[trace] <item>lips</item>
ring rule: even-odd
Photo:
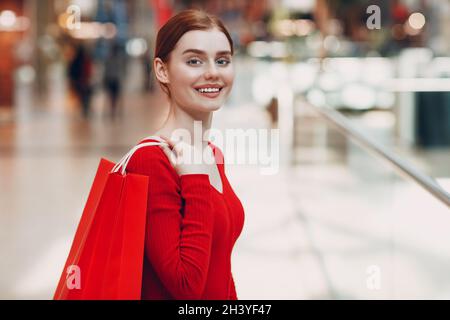
[[[195,89],[208,88],[220,88],[224,87],[218,84],[206,84],[204,85],[196,86]]]
[[[196,92],[202,96],[210,98],[214,98],[218,96],[220,93],[223,87],[218,85],[205,85],[201,86],[195,87]]]

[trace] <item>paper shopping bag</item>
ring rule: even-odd
[[[136,174],[121,174],[117,172],[111,172],[115,164],[105,159],[101,159],[66,262],[53,299],[141,299],[141,294],[147,200],[148,184],[148,177]]]

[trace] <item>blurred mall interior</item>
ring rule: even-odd
[[[0,299],[51,299],[62,269],[100,158],[117,161],[140,139],[152,133],[164,121],[167,100],[154,79],[152,61],[156,33],[169,17],[185,8],[199,8],[219,16],[231,32],[235,46],[236,79],[229,101],[214,115],[213,128],[276,128],[280,130],[279,147],[282,162],[277,174],[261,175],[258,165],[229,164],[226,168],[228,177],[244,206],[246,218],[244,228],[233,252],[232,265],[239,299],[450,299],[450,293],[450,182],[450,0],[350,0],[129,0],[1,0],[0,5]]]

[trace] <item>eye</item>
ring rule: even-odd
[[[196,58],[191,58],[193,59],[189,59],[187,62],[187,64],[193,65],[197,65],[201,63],[201,60],[200,60]]]
[[[231,61],[227,59],[221,58],[223,59],[219,59],[218,61],[220,65],[227,65],[231,63]]]

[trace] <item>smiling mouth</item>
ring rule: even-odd
[[[207,98],[217,98],[220,94],[220,93],[223,88],[223,87],[219,88],[201,88],[195,89],[199,95],[200,95]]]
[[[221,88],[196,88],[195,90],[200,93],[204,94],[209,93],[219,93],[222,89],[224,87],[219,87]]]

